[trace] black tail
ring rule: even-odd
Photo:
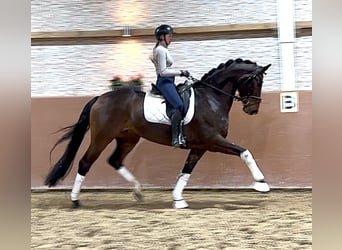
[[[90,112],[91,108],[96,101],[98,96],[89,101],[85,106],[82,111],[79,118],[78,122],[73,125],[61,129],[56,132],[66,131],[64,135],[57,141],[53,147],[50,152],[50,158],[52,152],[56,147],[59,144],[66,140],[70,139],[70,140],[63,155],[58,161],[52,168],[46,178],[44,183],[50,187],[56,185],[60,179],[66,176],[70,170],[74,159],[84,137],[86,133],[89,128],[89,120]]]

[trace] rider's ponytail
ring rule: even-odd
[[[157,41],[154,48],[155,48],[159,46],[159,42],[160,42],[158,39]]]

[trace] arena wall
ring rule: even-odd
[[[263,93],[263,101],[257,116],[248,116],[242,112],[240,103],[235,103],[230,114],[230,126],[228,140],[249,149],[252,153],[264,174],[271,188],[312,188],[312,182],[312,95],[312,91],[299,91],[299,111],[294,113],[280,113],[279,92]],[[50,150],[61,134],[53,133],[64,127],[72,124],[77,120],[84,104],[93,97],[58,97],[54,98],[31,98],[31,189],[46,189],[43,183],[44,179],[50,168]],[[172,188],[184,164],[188,151],[160,145],[141,139],[136,147],[126,159],[125,164],[140,181],[144,188]],[[188,188],[249,188],[253,181],[251,174],[240,158],[224,154],[207,152],[197,165],[188,184]],[[84,182],[84,188],[108,188],[119,189],[132,187],[121,178],[105,161],[114,149],[116,142],[112,142],[93,165]],[[77,169],[79,159],[84,154],[89,142],[89,134],[87,134],[76,157],[73,167],[69,174],[56,188],[71,188]],[[64,150],[66,144],[61,144],[52,154],[51,161],[55,162]]]

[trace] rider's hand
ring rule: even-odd
[[[190,72],[186,70],[181,70],[181,72],[180,76],[183,77],[189,78],[188,77],[190,76]]]

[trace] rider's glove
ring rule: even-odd
[[[181,70],[181,72],[180,76],[183,77],[187,77],[187,79],[190,75],[189,71],[185,70]]]

